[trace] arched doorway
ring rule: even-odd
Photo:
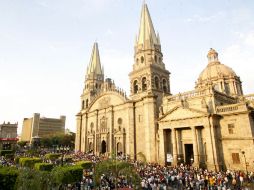
[[[101,152],[102,154],[106,153],[106,143],[104,139],[101,144]]]
[[[117,153],[119,157],[123,152],[122,144],[119,142],[117,144]]]
[[[89,144],[89,152],[93,151],[93,143],[91,141]]]

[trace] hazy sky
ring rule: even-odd
[[[23,117],[31,117],[34,112],[46,117],[58,117],[65,114],[67,118],[66,127],[76,132],[75,114],[80,110],[80,97],[84,83],[86,66],[89,62],[93,43],[97,41],[99,46],[101,61],[104,66],[106,76],[112,78],[118,87],[124,88],[129,95],[129,83],[128,74],[132,68],[135,36],[138,32],[142,0],[0,0],[0,122],[6,121],[19,122],[19,131],[21,131]],[[254,0],[146,0],[148,5],[155,29],[160,35],[162,50],[166,67],[171,73],[171,89],[173,94],[194,89],[195,82],[201,72],[207,65],[207,52],[212,47],[218,51],[220,61],[229,66],[240,76],[243,83],[244,94],[254,93],[254,76],[253,72],[254,58]]]

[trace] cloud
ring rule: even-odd
[[[237,42],[225,48],[223,52],[221,52],[221,59],[222,63],[232,68],[241,79],[243,83],[243,86],[244,92],[249,93],[253,93],[254,89],[253,88],[254,76],[251,71],[250,69],[251,67],[254,63],[254,58],[253,49],[249,46],[254,46],[254,32],[249,32],[245,33],[238,33],[238,38]]]
[[[200,22],[204,23],[213,21],[222,17],[226,14],[225,13],[221,11],[222,12],[215,13],[217,14],[207,16],[203,16],[196,14],[189,18],[185,19],[186,22]]]

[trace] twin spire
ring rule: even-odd
[[[87,76],[92,74],[93,75],[103,75],[104,73],[103,68],[101,66],[100,58],[99,53],[98,44],[96,41],[93,46],[92,54],[91,55],[90,62],[87,68]]]
[[[141,15],[140,25],[138,38],[137,39],[136,45],[144,45],[147,43],[151,44],[152,45],[160,45],[160,42],[159,35],[156,35],[153,25],[148,8],[146,3],[144,3],[142,8]]]
[[[142,45],[143,47],[147,47],[151,45],[151,46],[156,45],[160,45],[160,41],[158,33],[156,36],[156,34],[153,25],[148,8],[146,3],[144,3],[142,8],[140,24],[139,33],[136,44],[137,46]],[[87,72],[86,74],[87,76],[104,75],[104,73],[103,69],[101,65],[99,53],[98,44],[99,43],[95,42],[93,48],[90,60],[90,62],[87,68]]]

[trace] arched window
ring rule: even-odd
[[[91,121],[90,128],[91,133],[92,132],[94,127],[94,123],[92,122]]]
[[[139,63],[139,59],[137,57],[136,62],[138,65]]]
[[[146,77],[145,77],[143,78],[142,79],[142,91],[146,91],[147,89],[147,84]]]
[[[86,99],[86,108],[88,108],[88,99]]]
[[[159,63],[163,62],[162,61],[161,57],[159,57]]]
[[[163,79],[163,92],[167,92],[167,83],[166,79]]]
[[[133,84],[134,95],[135,94],[138,92],[138,81],[136,79]]]
[[[82,104],[82,109],[84,109],[85,103],[83,99]]]
[[[155,88],[158,89],[159,89],[159,79],[156,75],[154,79],[155,84]]]
[[[142,55],[141,57],[141,63],[145,62],[144,61],[144,57]]]
[[[153,59],[155,59],[155,63],[157,63],[158,59],[156,55],[155,54],[155,58]]]
[[[120,125],[122,124],[122,118],[118,118],[117,122],[119,126]]]
[[[95,86],[96,90],[98,88],[98,84],[96,82]]]

